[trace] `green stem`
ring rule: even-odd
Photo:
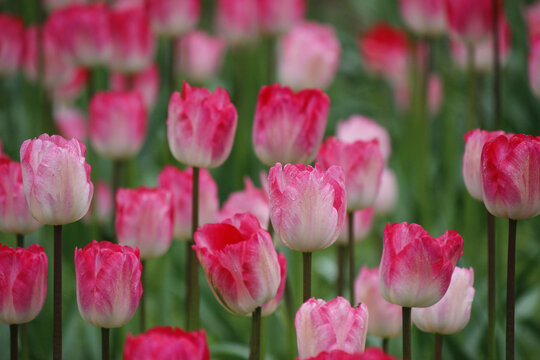
[[[466,128],[468,132],[469,131],[477,127],[476,111],[477,101],[477,81],[476,77],[475,54],[475,50],[474,45],[467,45],[467,62],[468,84],[468,107]]]
[[[54,273],[53,277],[54,281],[53,298],[53,360],[62,360],[62,225],[53,225],[54,233]]]
[[[287,316],[288,337],[287,335],[288,343],[288,351],[290,358],[294,358],[296,352],[297,342],[296,344],[295,323],[295,312],[296,310],[294,304],[293,295],[291,274],[289,272],[286,277],[288,277],[285,285],[284,296],[285,305]]]
[[[28,346],[28,341],[27,328],[26,324],[21,324],[19,325],[20,333],[20,348],[21,346],[20,354],[20,358],[23,360],[27,360],[29,359]]]
[[[10,359],[13,360],[17,360],[18,358],[18,325],[16,324],[10,324]]]
[[[442,356],[443,340],[443,336],[440,334],[435,334],[435,360],[442,360]]]
[[[261,323],[261,307],[257,307],[253,313],[252,316],[251,339],[249,360],[259,360],[261,357],[260,351]]]
[[[514,348],[515,336],[515,276],[516,254],[516,240],[517,220],[509,219],[508,246],[507,290],[506,321],[506,360],[513,360],[515,352]]]
[[[303,252],[303,302],[304,302],[311,298],[311,275],[312,257],[312,253],[310,252]]]
[[[24,247],[24,235],[22,234],[16,234],[17,247],[25,248]]]
[[[141,283],[143,288],[143,292],[140,299],[139,306],[140,311],[139,314],[139,323],[140,333],[141,333],[145,332],[146,326],[146,295],[147,291],[146,284],[147,286],[146,279],[146,260],[141,260],[142,267],[141,272]]]
[[[106,328],[101,328],[102,348],[102,360],[109,360],[110,358],[110,352],[109,337],[110,329]]]
[[[337,295],[339,296],[343,296],[343,292],[345,271],[345,263],[346,257],[345,259],[346,250],[347,250],[345,245],[339,244],[337,246],[337,264],[338,268],[337,287]]]
[[[354,247],[354,214],[351,210],[348,213],[348,242],[349,264],[349,290],[350,304],[354,304],[355,299],[354,298],[354,290],[355,270]]]
[[[168,41],[169,45],[168,58],[169,75],[168,77],[169,83],[168,83],[170,94],[171,94],[175,91],[176,87],[175,66],[175,45],[176,39],[175,37],[171,37]],[[181,59],[177,59],[178,62]]]
[[[187,243],[186,254],[187,252],[187,269],[186,273],[187,279],[187,287],[186,312],[187,328],[190,332],[199,328],[199,294],[198,271],[198,263],[195,250],[191,247],[195,245],[194,240],[194,235],[198,227],[199,205],[199,167],[193,167],[192,200],[192,237],[191,241]]]
[[[496,312],[495,314],[496,306],[496,301],[495,297],[496,293],[496,270],[495,227],[495,218],[486,208],[487,217],[488,249],[487,254],[488,252],[488,360],[495,360],[495,340]]]
[[[402,335],[403,340],[402,349],[403,353],[401,358],[411,360],[411,307],[402,307],[402,326],[403,330]]]
[[[385,353],[388,353],[389,339],[390,338],[383,338],[382,341],[382,348]]]

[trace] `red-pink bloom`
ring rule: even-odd
[[[104,241],[98,242],[94,240],[83,249],[75,248],[74,258],[76,279],[77,301],[80,314],[84,320],[94,326],[105,328],[113,328],[122,326],[132,318],[138,306],[143,291],[141,281],[142,264],[139,258],[139,249],[123,246]]]
[[[482,41],[489,35],[492,30],[492,0],[445,0],[447,21],[448,27],[452,35],[460,39],[460,41],[470,44],[474,44]]]
[[[153,107],[157,99],[159,91],[160,79],[159,69],[156,63],[153,63],[147,68],[135,74],[131,74],[127,75],[120,72],[112,73],[110,77],[110,89],[116,91],[125,91],[136,90],[142,95],[146,108],[149,109]]]
[[[540,3],[537,2],[529,6],[524,9],[524,17],[526,21],[527,26],[529,35],[529,39],[533,40],[532,39],[537,37],[537,35],[540,35]]]
[[[143,260],[159,257],[165,253],[168,249],[172,240],[173,224],[173,211],[171,201],[171,193],[164,189],[140,187],[136,189],[119,189],[116,196],[116,221],[115,226],[119,244],[139,248]]]
[[[65,7],[72,4],[84,4],[90,2],[87,0],[41,0],[42,4],[44,5],[46,9],[50,11],[61,8]]]
[[[40,228],[42,224],[35,220],[30,213],[23,190],[23,184],[21,167],[20,163],[13,161],[3,154],[0,147],[0,231],[13,234],[25,234],[30,233]]]
[[[196,231],[194,239],[196,245],[192,247],[197,253],[198,258],[206,274],[208,282],[218,301],[230,312],[241,315],[248,315],[254,312],[256,308],[261,306],[275,297],[280,284],[281,272],[278,257],[268,232],[260,227],[258,220],[252,214],[236,214],[233,218],[217,224],[208,224]]]
[[[328,352],[323,352],[316,356],[310,358],[305,360],[398,360],[390,355],[385,354],[383,350],[373,347],[365,349],[362,353],[349,353],[339,350],[335,350]],[[298,357],[297,360],[301,360]]]
[[[262,87],[259,93],[255,113],[252,137],[256,155],[264,163],[269,166],[273,166],[276,162],[291,163],[309,163],[313,161],[321,144],[326,125],[330,101],[325,93],[317,89],[303,90],[295,93],[288,87],[276,84]]]
[[[261,227],[265,229],[268,229],[270,214],[268,194],[265,190],[256,188],[251,180],[247,176],[244,180],[245,190],[235,192],[231,193],[223,205],[219,214],[218,221],[222,221],[233,216],[238,213],[243,213],[248,212],[255,216],[258,220]]]
[[[487,141],[484,146],[481,155],[482,197],[487,210],[492,214],[498,217],[520,220],[534,217],[540,213],[540,140],[531,136],[520,134],[515,135],[501,135]]]
[[[446,29],[446,17],[444,0],[400,0],[399,3],[402,16],[407,26],[416,33],[422,35],[442,35]]]
[[[222,164],[230,154],[236,129],[238,115],[235,107],[231,102],[227,91],[219,87],[212,94],[208,89],[193,87],[184,82],[181,94],[175,91],[170,98],[167,123],[169,146],[174,157],[182,163],[192,166],[208,168],[213,168]]]
[[[47,291],[47,272],[48,260],[43,247],[36,244],[32,244],[27,248],[18,248],[14,249],[0,244],[0,323],[9,324],[20,324],[28,322],[34,319],[40,312],[44,304]]]
[[[386,214],[391,212],[395,208],[399,195],[399,190],[396,176],[394,172],[389,168],[385,168],[382,175],[380,188],[376,199],[374,204],[375,214]]]
[[[283,36],[279,43],[279,56],[277,68],[279,81],[283,84],[291,87],[297,90],[309,88],[318,88],[323,89],[329,86],[334,78],[338,68],[341,52],[341,46],[333,28],[329,25],[325,25],[313,22],[303,22],[294,26],[287,34]]]
[[[262,316],[267,316],[273,313],[277,308],[280,304],[283,297],[284,292],[286,284],[287,262],[284,254],[280,253],[278,255],[278,259],[280,270],[280,281],[278,289],[275,297],[262,305]]]
[[[367,117],[359,115],[353,115],[346,120],[340,122],[337,126],[337,138],[342,141],[349,143],[359,140],[366,141],[377,139],[380,149],[385,160],[389,159],[391,152],[391,139],[387,130],[377,122]]]
[[[353,211],[367,208],[373,205],[380,187],[381,178],[385,163],[377,140],[363,141],[359,140],[352,143],[345,143],[333,137],[329,137],[322,145],[317,156],[317,160],[323,169],[328,169],[332,166],[341,166],[345,176],[345,187],[347,195],[347,211]]]
[[[199,19],[201,5],[199,0],[146,0],[145,3],[153,29],[158,35],[175,36],[181,35],[195,27]]]
[[[156,327],[134,337],[128,333],[124,348],[123,360],[169,360],[173,359],[178,360],[210,360],[210,354],[204,330],[189,332],[183,330],[179,328],[163,327]]]
[[[216,10],[217,11],[216,20],[217,33],[226,38],[229,43],[234,46],[244,45],[253,41],[258,37],[257,0],[218,0]]]
[[[146,133],[147,125],[147,114],[141,93],[134,91],[104,91],[95,94],[90,103],[90,139],[94,148],[101,156],[112,159],[127,159],[135,156],[140,150],[143,144]]]
[[[181,170],[173,166],[165,166],[158,177],[158,183],[160,187],[169,190],[172,195],[172,201],[174,216],[174,229],[173,234],[175,239],[184,240],[190,240],[192,235],[191,231],[192,213],[192,196],[193,172],[192,168]],[[199,210],[198,217],[200,226],[215,222],[218,214],[219,206],[218,192],[217,185],[208,170],[204,169],[199,169]]]
[[[382,295],[379,286],[379,268],[377,267],[370,269],[363,266],[354,284],[354,295],[355,303],[363,303],[367,306],[369,313],[368,334],[383,338],[391,338],[398,337],[402,331],[402,308],[385,300]]]
[[[82,92],[86,86],[89,78],[89,70],[82,68],[68,68],[66,70],[66,78],[60,83],[58,83],[50,87],[51,95],[52,98],[55,103],[72,103]]]
[[[279,162],[269,171],[269,181],[270,215],[274,229],[284,243],[293,250],[304,252],[312,252],[326,248],[335,242],[345,222],[346,206],[346,197],[343,170],[337,166],[333,166],[324,172],[318,163],[315,168],[301,164],[286,164],[284,168]]]
[[[263,33],[270,34],[280,34],[286,32],[303,18],[306,8],[306,0],[258,0],[258,8],[259,24]]]
[[[221,65],[226,47],[226,43],[221,38],[212,36],[202,31],[196,30],[188,33],[178,39],[175,45],[176,59],[176,72],[180,73],[193,80],[200,82],[210,81],[215,78]]]
[[[538,97],[540,97],[540,36],[532,39],[530,43],[530,51],[528,59],[528,73],[529,83],[532,90],[534,94]]]
[[[350,303],[345,299],[340,296],[326,303],[324,300],[312,298],[306,301],[296,313],[295,324],[297,335],[298,354],[300,359],[305,359],[316,356],[322,352],[328,352],[339,350],[349,353],[359,353],[364,350],[366,338],[368,322],[368,310],[365,304],[361,304],[356,307],[351,307]]]
[[[447,291],[454,268],[462,254],[463,238],[454,230],[447,231],[441,236],[437,238],[433,237],[419,225],[405,223],[388,223],[384,230],[383,237],[383,250],[381,262],[379,268],[379,283],[382,295],[389,302],[405,307],[428,307],[439,301]]]
[[[365,239],[369,234],[371,230],[373,222],[374,212],[374,207],[370,207],[362,210],[355,211],[353,216],[354,228],[354,241],[359,242]],[[348,218],[345,218],[345,222],[337,240],[337,243],[344,244],[344,245],[348,243]]]
[[[0,13],[0,75],[9,75],[15,73],[22,64],[25,37],[25,33],[23,21],[19,17],[3,13]]]
[[[90,177],[91,166],[85,160],[86,146],[76,139],[67,140],[57,135],[50,136],[43,133],[39,138],[25,141],[22,145],[20,151],[24,190],[27,202],[32,216],[43,224],[60,225],[71,223],[81,219],[88,211],[94,191],[94,187]]]
[[[85,115],[79,108],[62,105],[55,108],[53,115],[55,124],[63,137],[70,139],[75,138],[82,142],[85,141],[87,133],[87,124]]]

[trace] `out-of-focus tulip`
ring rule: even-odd
[[[222,223],[205,225],[196,232],[194,238],[196,245],[192,247],[197,253],[198,258],[206,274],[209,284],[217,299],[226,309],[232,313],[240,315],[248,315],[276,296],[280,284],[281,272],[278,257],[268,232],[260,227],[258,220],[251,214],[238,214]]]
[[[407,26],[416,33],[422,35],[442,35],[446,29],[446,21],[445,4],[444,0],[400,0],[399,3],[402,16]]]
[[[87,125],[84,113],[76,107],[68,106],[59,106],[54,109],[54,122],[63,137],[70,139],[75,138],[82,142],[85,141],[87,133]]]
[[[110,79],[110,89],[116,91],[126,91],[135,90],[141,93],[142,96],[147,109],[149,109],[153,107],[157,99],[159,91],[160,81],[159,67],[154,63],[144,70],[135,74],[126,75],[121,73],[112,73]]]
[[[379,268],[368,269],[364,265],[355,281],[354,288],[354,297],[356,303],[365,303],[368,309],[369,315],[368,334],[383,338],[391,338],[398,337],[402,331],[402,310],[401,306],[390,303],[383,298],[379,286]]]
[[[383,156],[378,144],[378,140],[364,141],[359,140],[352,143],[343,142],[333,137],[329,137],[322,145],[317,156],[317,160],[323,169],[328,169],[332,166],[341,166],[343,170],[345,178],[345,187],[347,195],[347,211],[353,211],[368,208],[374,204],[380,185],[382,173],[385,165]]]
[[[258,0],[258,10],[259,22],[262,32],[268,34],[280,34],[286,32],[303,18],[306,8],[306,0]]]
[[[88,211],[94,191],[94,186],[90,178],[91,167],[85,160],[86,146],[76,139],[67,140],[57,135],[50,136],[42,133],[37,139],[23,141],[20,151],[24,191],[32,216],[43,224],[60,225],[71,223],[81,219]]]
[[[139,248],[141,259],[145,260],[158,257],[164,254],[168,249],[172,240],[173,224],[173,213],[171,201],[171,194],[168,190],[162,189],[141,187],[136,189],[119,189],[116,196],[116,231],[119,244]]]
[[[191,332],[187,332],[179,328],[163,327],[156,327],[146,332],[138,335],[134,337],[128,333],[124,348],[123,360],[168,360],[172,359],[179,360],[210,360],[210,354],[204,330]]]
[[[200,13],[200,0],[146,0],[145,2],[152,27],[157,35],[177,36],[185,33],[195,27],[199,19]]]
[[[112,159],[127,159],[133,157],[140,151],[146,134],[147,122],[147,114],[143,99],[140,93],[136,91],[105,91],[95,94],[90,103],[90,139],[94,148],[101,156]]]
[[[255,216],[258,220],[261,227],[265,229],[268,229],[270,214],[268,194],[265,190],[256,188],[248,177],[244,178],[245,190],[231,193],[223,205],[219,214],[218,221],[222,221],[233,216],[238,213],[243,213],[248,212]]]
[[[50,87],[49,87],[53,101],[58,104],[69,104],[75,101],[75,100],[83,91],[89,79],[89,71],[83,68],[67,68],[66,71],[67,76],[62,83],[58,83]]]
[[[440,77],[436,74],[430,74],[428,78],[427,89],[428,105],[427,103],[429,114],[434,117],[438,112],[442,104],[444,96],[444,92],[443,83]]]
[[[111,243],[107,241],[98,242],[94,240],[83,249],[76,248],[74,257],[76,278],[77,298],[78,307],[81,315],[84,320],[94,326],[105,328],[113,328],[122,326],[132,318],[138,306],[143,291],[141,281],[141,274],[142,268],[138,249]]]
[[[13,234],[25,234],[30,233],[40,228],[42,224],[35,220],[29,211],[23,189],[23,184],[21,167],[20,163],[13,161],[3,154],[0,147],[0,231]]]
[[[112,190],[108,183],[102,180],[97,183],[92,205],[91,206],[89,212],[86,217],[89,221],[91,216],[94,216],[98,222],[103,224],[109,222],[112,217],[112,214],[114,210],[114,202],[113,197]]]
[[[534,94],[538,97],[540,97],[540,36],[539,36],[531,40],[530,45],[530,51],[528,61],[528,73],[529,83],[532,90]]]
[[[540,139],[528,135],[518,134],[516,135],[501,135],[487,141],[483,148],[481,156],[482,198],[487,209],[494,216],[516,220],[531,218],[540,213]]]
[[[279,42],[278,77],[280,82],[297,90],[309,88],[318,88],[323,89],[329,86],[334,78],[338,68],[341,52],[341,46],[333,28],[329,25],[325,25],[313,22],[303,22],[293,27]]]
[[[395,173],[390,168],[384,168],[382,175],[380,188],[376,199],[374,205],[374,209],[376,214],[387,214],[391,212],[395,208],[399,195],[399,191],[397,179]]]
[[[316,89],[303,90],[295,93],[288,87],[276,84],[269,86],[265,86],[260,90],[256,106],[252,137],[256,155],[264,163],[269,166],[273,166],[276,162],[291,163],[309,163],[313,161],[321,144],[326,125],[330,101],[327,95],[320,90]]]
[[[452,334],[461,331],[469,322],[472,303],[475,295],[475,290],[473,286],[474,272],[472,268],[469,269],[456,267],[453,272],[450,285],[447,291],[441,300],[434,305],[426,308],[416,308],[412,309],[412,320],[417,327],[422,331],[440,334]]]
[[[361,304],[356,307],[352,307],[347,300],[341,297],[337,297],[327,303],[323,300],[311,298],[305,302],[296,313],[295,322],[295,326],[297,334],[298,353],[300,359],[306,359],[317,355],[322,352],[328,352],[339,350],[349,353],[359,353],[364,351],[368,324],[368,310],[365,304]]]
[[[524,17],[526,21],[529,35],[529,39],[531,40],[537,37],[540,33],[540,3],[537,2],[525,8],[524,13]]]
[[[461,41],[468,44],[474,44],[483,41],[492,32],[492,0],[445,0],[447,23],[450,33]]]
[[[219,34],[225,37],[232,46],[240,46],[254,41],[258,37],[257,1],[253,0],[218,0],[217,5],[216,26]]]
[[[335,242],[345,222],[346,208],[346,197],[343,170],[335,165],[324,172],[318,163],[315,168],[301,164],[286,164],[284,168],[279,162],[269,170],[269,181],[270,215],[274,229],[284,243],[293,250],[304,252],[312,252],[326,248]]]
[[[221,38],[212,36],[202,31],[196,30],[188,33],[178,39],[175,46],[176,56],[176,71],[184,75],[188,78],[200,82],[210,81],[215,78],[221,65],[226,47],[226,43]]]
[[[192,202],[193,169],[189,168],[183,171],[173,166],[166,166],[159,175],[158,180],[159,186],[170,191],[172,195],[172,201],[174,217],[174,238],[181,240],[191,240]],[[200,169],[199,178],[199,210],[198,217],[200,226],[215,222],[218,214],[219,206],[218,192],[217,185],[209,172],[205,169]]]
[[[280,270],[280,281],[278,289],[276,294],[274,298],[267,302],[263,304],[262,309],[262,316],[267,316],[273,313],[277,308],[280,304],[283,297],[284,292],[286,284],[287,264],[286,259],[283,253],[278,254],[278,259]]]
[[[28,322],[34,319],[40,312],[44,304],[47,291],[47,272],[48,260],[43,247],[36,244],[32,244],[27,248],[18,248],[14,249],[0,244],[0,323],[9,324],[20,324]]]
[[[437,238],[433,237],[419,225],[404,223],[389,224],[385,227],[383,235],[383,250],[381,262],[379,268],[379,283],[381,292],[386,301],[405,307],[428,307],[439,301],[447,291],[454,268],[462,254],[463,238],[454,230],[447,231],[441,236]]]
[[[193,87],[184,82],[181,94],[175,91],[170,99],[169,106],[167,124],[169,146],[174,157],[180,162],[192,166],[207,168],[213,168],[222,164],[230,154],[236,129],[238,115],[235,107],[231,102],[227,91],[219,87],[212,94],[208,89]]]
[[[328,352],[323,352],[316,356],[309,358],[305,360],[398,360],[391,356],[384,353],[384,351],[378,348],[367,348],[364,352],[360,353],[348,353],[340,350],[336,350]],[[301,360],[298,357],[297,360]]]
[[[359,115],[353,115],[346,120],[340,122],[337,126],[337,138],[342,141],[350,143],[360,140],[367,141],[377,139],[384,159],[387,160],[391,153],[391,141],[389,133],[385,128],[375,121],[367,117]]]
[[[22,19],[16,16],[3,13],[0,13],[0,76],[13,74],[21,67],[23,59],[23,52],[25,40],[25,31]]]
[[[359,242],[365,239],[371,231],[373,220],[374,211],[373,206],[365,209],[356,211],[354,213],[354,241]],[[345,222],[337,240],[337,244],[338,243],[345,245],[348,243],[348,218],[345,218]]]
[[[62,8],[72,4],[84,4],[90,2],[87,0],[41,0],[42,4],[44,5],[47,10],[51,11],[53,10]]]

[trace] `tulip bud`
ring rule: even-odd
[[[267,192],[262,189],[259,189],[255,187],[250,179],[246,177],[244,180],[245,186],[245,190],[231,193],[223,205],[219,214],[218,221],[222,221],[235,215],[235,214],[248,212],[255,216],[258,220],[261,227],[266,230],[268,226],[270,216],[269,201]]]
[[[147,68],[135,74],[131,74],[127,75],[119,72],[111,74],[110,81],[110,89],[116,91],[124,91],[137,90],[142,96],[147,110],[153,107],[157,99],[159,91],[160,81],[159,67],[154,63]]]
[[[198,21],[200,13],[200,0],[146,0],[145,2],[152,27],[157,35],[176,36],[181,35],[194,28]]]
[[[380,149],[385,160],[388,160],[391,154],[391,140],[388,131],[378,123],[370,118],[359,115],[352,115],[349,119],[340,122],[337,126],[337,138],[342,141],[348,143],[352,143],[359,140],[366,141],[377,139]]]
[[[469,44],[474,44],[480,42],[490,35],[492,28],[492,0],[445,0],[446,6],[446,11],[447,23],[451,34],[459,39],[463,42]]]
[[[446,29],[446,21],[445,4],[444,0],[400,0],[399,2],[401,14],[407,26],[419,35],[442,35]]]
[[[390,169],[386,167],[383,171],[382,175],[380,188],[376,199],[374,205],[374,209],[376,214],[387,214],[393,211],[396,205],[399,195],[399,190],[397,180],[395,173]]]
[[[84,112],[75,107],[64,105],[60,105],[54,109],[53,115],[54,117],[54,123],[59,130],[62,136],[68,139],[75,138],[82,142],[86,139],[87,129],[87,124]]]
[[[25,34],[24,26],[22,21],[19,17],[7,14],[0,13],[0,40],[0,76],[14,74],[19,68],[22,65]]]
[[[218,0],[217,4],[216,27],[219,30],[216,32],[225,37],[232,46],[241,46],[253,42],[258,36],[257,5],[257,1],[251,0]]]
[[[221,38],[212,36],[202,31],[191,31],[177,40],[175,47],[177,63],[176,72],[180,73],[193,80],[199,82],[204,82],[213,80],[217,75],[223,59],[224,53],[226,49],[226,44]]]
[[[258,3],[259,8],[258,9],[259,23],[263,33],[270,34],[281,34],[287,31],[304,17],[304,15],[306,8],[306,0],[259,0]]]

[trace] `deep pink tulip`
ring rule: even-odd
[[[85,160],[86,146],[76,139],[67,140],[57,135],[50,136],[43,133],[39,138],[23,141],[20,151],[24,191],[32,216],[43,224],[60,225],[71,223],[81,219],[88,211],[94,191],[94,186],[90,178],[91,167]]]
[[[84,90],[89,79],[89,70],[82,68],[68,68],[66,70],[68,78],[65,79],[63,83],[58,83],[50,88],[52,101],[60,104],[65,103],[71,103],[75,101]]]
[[[76,248],[74,256],[78,307],[82,318],[91,325],[104,328],[113,328],[122,326],[132,318],[138,306],[143,290],[141,282],[141,274],[142,268],[138,249],[111,243],[107,241],[98,242],[94,240],[83,249]]]
[[[279,81],[283,84],[298,90],[310,88],[318,88],[323,89],[327,88],[335,77],[339,64],[341,52],[341,46],[332,26],[311,22],[303,22],[296,25],[286,34],[282,38],[279,43],[279,56],[277,68]]]
[[[447,231],[441,236],[437,238],[433,237],[419,225],[405,223],[388,223],[384,230],[383,237],[383,250],[381,262],[379,268],[379,283],[382,295],[389,302],[405,307],[428,307],[439,301],[445,293],[449,286],[452,273],[457,262],[462,255],[463,239],[456,231],[452,230]]]
[[[143,144],[146,133],[147,125],[147,114],[143,99],[140,93],[136,91],[105,91],[95,94],[90,103],[90,139],[94,148],[101,156],[112,159],[128,159],[134,157],[140,150]]]
[[[262,32],[266,34],[281,34],[289,30],[294,25],[300,21],[304,16],[306,8],[306,0],[258,0],[258,10],[259,22]]]
[[[178,39],[175,45],[176,57],[176,71],[182,74],[188,78],[200,82],[211,81],[216,77],[222,62],[226,48],[226,44],[224,40],[218,37],[212,36],[202,31],[196,30],[188,33]]]
[[[446,14],[448,27],[452,35],[458,38],[463,42],[469,44],[474,44],[482,41],[489,35],[492,30],[492,0],[445,0]],[[499,9],[503,8],[499,4]]]
[[[445,0],[400,0],[399,2],[401,14],[407,26],[416,33],[420,35],[441,35],[445,32],[446,28]]]
[[[350,143],[360,140],[367,141],[377,139],[384,159],[386,160],[390,157],[392,149],[390,136],[387,130],[377,122],[367,117],[359,115],[353,115],[346,120],[340,122],[337,126],[337,138],[342,141]]]
[[[486,142],[483,148],[481,156],[482,196],[485,205],[488,211],[495,216],[509,219],[518,220],[534,217],[540,213],[540,139],[521,134],[515,135],[500,135]]]
[[[264,163],[269,166],[273,166],[276,162],[291,163],[309,163],[313,161],[321,144],[326,125],[330,102],[329,97],[319,89],[302,90],[295,94],[288,86],[273,85],[262,87],[259,93],[255,113],[252,137],[256,155]]]
[[[340,350],[336,350],[328,352],[323,352],[316,356],[310,358],[305,360],[398,360],[391,356],[384,353],[384,351],[378,348],[372,348],[374,347],[365,349],[362,353],[348,353]],[[297,360],[301,360],[298,357]]]
[[[144,0],[152,26],[156,34],[168,36],[178,36],[183,34],[195,27],[199,19],[201,7],[200,0]]]
[[[426,308],[416,308],[412,309],[412,320],[417,327],[422,331],[440,334],[451,334],[459,332],[466,326],[469,321],[472,304],[475,294],[475,290],[473,286],[474,272],[472,268],[469,269],[456,267],[453,272],[450,285],[447,291],[441,300],[434,305]]]
[[[25,31],[23,21],[19,17],[3,13],[0,13],[0,76],[13,74],[21,67],[23,59],[23,53],[25,38]]]
[[[14,249],[0,244],[0,323],[9,324],[20,324],[28,322],[34,319],[40,312],[44,304],[47,291],[47,272],[48,260],[43,247],[36,244],[32,244],[27,248],[18,248]]]
[[[248,212],[255,216],[258,220],[260,225],[263,229],[268,229],[270,214],[268,194],[265,190],[256,188],[250,179],[246,177],[244,180],[245,186],[245,190],[235,192],[231,193],[223,205],[218,216],[218,221],[222,221],[233,216],[238,213],[243,213]]]
[[[402,310],[401,306],[390,303],[383,298],[379,286],[379,267],[370,269],[363,266],[358,276],[355,281],[354,288],[354,297],[356,303],[363,303],[367,306],[369,313],[368,334],[383,338],[391,338],[398,337],[402,331]]]
[[[204,330],[189,332],[183,330],[179,328],[163,327],[156,327],[144,333],[133,337],[128,333],[124,348],[123,360],[168,360],[172,359],[179,360],[210,360],[210,354]]]
[[[141,93],[146,107],[148,109],[152,108],[156,102],[158,96],[160,84],[160,77],[159,68],[155,62],[147,68],[137,73],[128,75],[117,72],[110,75],[110,86],[111,90],[120,91],[124,91],[135,90]]]
[[[119,189],[116,196],[116,231],[119,244],[139,248],[141,259],[145,260],[158,257],[164,254],[168,249],[172,240],[173,224],[173,213],[171,201],[171,194],[168,190],[162,189],[141,187],[136,189]]]
[[[238,115],[235,107],[231,102],[227,91],[219,87],[212,94],[208,89],[193,87],[184,82],[181,94],[175,91],[170,99],[169,106],[167,124],[169,146],[174,157],[182,163],[192,166],[207,168],[213,168],[222,164],[230,154],[236,129]]]
[[[241,46],[253,42],[258,37],[257,0],[218,0],[216,9],[217,13],[216,18],[216,23],[217,33],[224,37],[232,46]]]
[[[276,294],[274,298],[263,304],[262,309],[262,316],[267,316],[272,314],[277,308],[280,304],[284,294],[286,283],[287,266],[287,262],[284,254],[280,253],[278,255],[278,259],[280,270],[280,281],[278,289]]]
[[[376,199],[374,205],[374,209],[376,214],[387,214],[393,211],[397,203],[399,195],[399,190],[397,178],[393,170],[385,168],[382,175],[380,188]]]
[[[534,94],[538,97],[540,97],[540,35],[530,40],[530,50],[528,60],[528,73],[529,83],[532,90]]]
[[[382,173],[385,165],[384,159],[377,140],[363,141],[359,140],[352,143],[343,142],[333,137],[329,137],[322,145],[317,156],[317,160],[323,169],[328,169],[332,166],[341,166],[343,170],[345,178],[345,187],[347,195],[347,211],[354,211],[367,208],[374,204],[380,186]]]
[[[345,299],[340,296],[326,303],[324,300],[311,298],[305,302],[296,313],[295,322],[295,326],[297,334],[298,353],[300,359],[306,359],[315,356],[324,351],[329,352],[336,350],[340,350],[349,353],[359,353],[364,351],[367,331],[368,319],[368,310],[365,304],[361,304],[357,307],[351,307],[350,303]]]
[[[173,166],[166,166],[159,175],[158,180],[159,186],[170,191],[172,195],[172,201],[174,216],[174,238],[180,240],[190,240],[192,236],[192,196],[193,172],[192,168],[181,170]],[[210,173],[205,169],[200,169],[199,178],[199,226],[215,222],[218,214],[219,207],[218,190],[217,185]]]
[[[72,4],[85,4],[89,2],[89,0],[43,0],[40,2],[44,5],[47,10],[51,11],[53,10],[62,8]]]
[[[84,112],[77,108],[72,106],[60,105],[54,109],[53,116],[55,125],[62,136],[68,139],[75,138],[82,142],[85,141],[87,134],[87,127],[88,127]]]
[[[371,230],[373,222],[374,212],[374,207],[370,207],[362,210],[355,211],[353,216],[354,228],[354,241],[359,242],[365,239],[369,234]],[[345,218],[345,222],[337,240],[337,243],[345,245],[348,243],[348,218]]]

